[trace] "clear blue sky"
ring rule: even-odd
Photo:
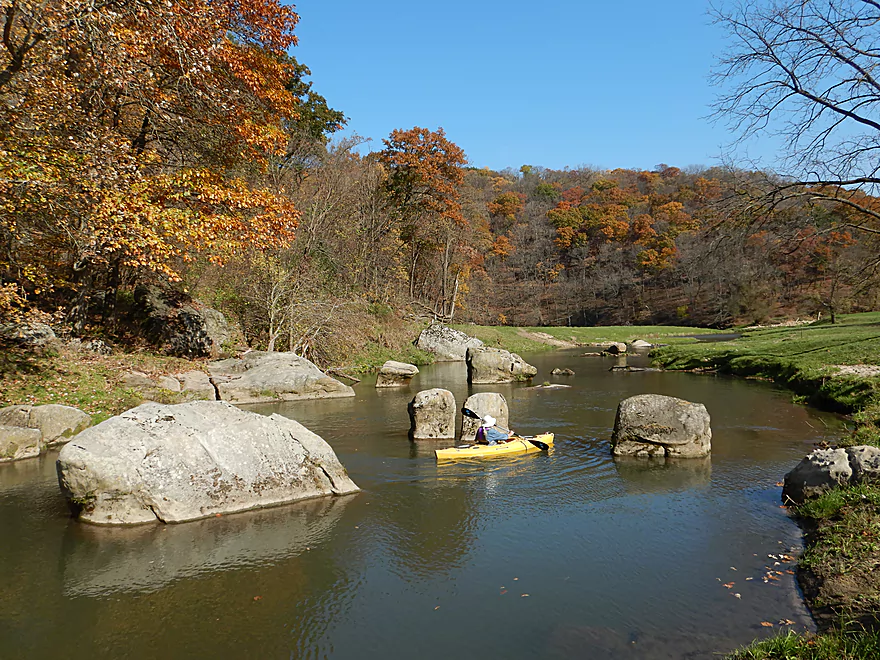
[[[603,168],[627,167],[649,169],[660,163],[678,166],[715,164],[732,137],[724,125],[708,122],[709,106],[718,91],[707,82],[714,58],[723,48],[723,34],[710,21],[705,0],[632,0],[626,3],[568,0],[533,2],[489,0],[403,1],[301,0],[295,4],[299,16],[297,58],[310,67],[315,90],[349,117],[349,130],[372,139],[371,150],[382,149],[381,140],[396,128],[443,126],[449,138],[463,148],[473,166],[500,169],[528,164],[557,169],[587,165]],[[771,153],[766,141],[752,146],[752,158]]]

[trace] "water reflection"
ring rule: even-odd
[[[348,501],[358,495],[330,497],[296,503],[276,508],[249,512],[177,525],[158,524],[116,529],[85,525],[70,525],[65,536],[63,556],[64,592],[72,596],[105,596],[119,592],[150,592],[159,590],[174,581],[219,571],[270,564],[302,552],[326,540],[339,520]]]
[[[613,460],[617,473],[622,479],[628,493],[665,493],[683,490],[708,487],[711,481],[712,473],[711,457],[683,459],[666,457],[645,459],[634,457],[614,457]]]

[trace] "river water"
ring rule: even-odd
[[[797,631],[812,628],[785,557],[801,543],[799,530],[779,504],[781,476],[819,441],[833,439],[841,423],[836,417],[790,403],[790,395],[762,383],[683,373],[608,372],[615,358],[583,358],[577,352],[561,351],[526,357],[540,369],[536,381],[571,383],[571,389],[535,390],[520,384],[468,387],[463,363],[426,366],[408,389],[375,391],[372,379],[358,384],[354,399],[301,402],[256,408],[293,417],[326,438],[363,493],[183,524],[107,530],[71,521],[57,487],[53,455],[0,467],[0,658],[485,658],[618,659],[709,658],[779,629],[787,619]],[[556,447],[550,452],[488,462],[436,464],[430,443],[410,443],[406,405],[418,389],[450,388],[460,405],[474,391],[501,391],[509,402],[512,427],[521,433],[556,432]],[[713,420],[712,458],[671,464],[612,460],[608,444],[618,401],[649,391],[705,403]],[[549,377],[553,367],[572,367],[575,377]]]

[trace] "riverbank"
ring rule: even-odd
[[[880,443],[880,313],[841,316],[836,324],[827,323],[746,330],[740,339],[720,344],[695,344],[664,347],[651,354],[657,364],[667,369],[728,374],[772,381],[793,391],[798,401],[852,415],[852,433],[839,439],[840,446]],[[770,659],[775,658],[808,659],[875,658],[880,656],[880,640],[876,631],[880,612],[880,517],[880,487],[864,486],[836,491],[792,509],[805,532],[805,550],[799,561],[798,580],[820,630],[820,636],[784,635],[739,651],[732,658]]]

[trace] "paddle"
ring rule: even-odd
[[[549,451],[549,446],[548,444],[529,437],[518,436],[544,451]],[[460,410],[464,416],[469,417],[473,419],[482,420],[482,417],[477,413],[465,407]],[[496,425],[495,427],[507,432],[508,430]]]

